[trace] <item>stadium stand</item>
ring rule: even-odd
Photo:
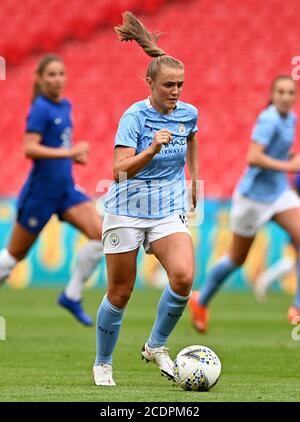
[[[1,164],[0,179],[0,195],[16,195],[31,164],[23,157],[22,142],[24,123],[29,104],[35,66],[42,52],[54,51],[62,56],[67,66],[68,80],[66,95],[74,103],[75,140],[89,140],[92,146],[91,163],[86,167],[76,167],[76,180],[94,196],[98,179],[112,179],[111,167],[114,135],[118,121],[123,111],[133,102],[146,96],[148,91],[143,79],[149,59],[136,45],[126,44],[121,47],[111,26],[121,21],[121,12],[128,9],[143,14],[144,23],[154,31],[159,30],[168,33],[168,37],[161,37],[160,46],[186,64],[186,80],[182,99],[196,105],[200,109],[199,128],[201,175],[205,182],[205,192],[207,196],[219,198],[229,197],[245,164],[245,156],[252,125],[256,115],[267,104],[270,81],[278,74],[291,72],[293,67],[291,63],[292,57],[299,55],[300,28],[296,23],[297,0],[290,0],[288,8],[283,1],[273,0],[271,9],[266,1],[252,0],[245,2],[200,0],[176,1],[176,9],[173,1],[153,0],[142,1],[126,0],[115,2],[104,0],[91,0],[88,5],[82,0],[69,0],[66,9],[59,0],[48,0],[47,11],[39,0],[28,0],[28,7],[24,8],[17,0],[2,0],[0,19],[0,55],[6,58],[8,63],[7,81],[0,81],[1,98],[0,151]],[[11,16],[8,24],[5,16]],[[57,21],[56,27],[49,24]],[[16,27],[21,29],[16,33]]]

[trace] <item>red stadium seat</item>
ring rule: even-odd
[[[0,136],[0,158],[9,157],[1,160],[0,187],[1,194],[16,194],[20,188],[30,164],[23,156],[22,137],[29,105],[34,71],[39,56],[34,55],[28,56],[28,51],[55,50],[64,58],[67,67],[68,79],[66,94],[74,104],[75,140],[88,140],[91,144],[90,164],[86,167],[76,166],[75,172],[78,182],[94,195],[98,179],[111,179],[114,138],[119,119],[128,106],[148,95],[148,89],[144,81],[144,76],[150,60],[135,43],[119,43],[111,25],[121,23],[121,12],[127,9],[148,12],[141,18],[151,31],[164,31],[159,44],[168,53],[182,60],[186,67],[186,79],[182,99],[199,107],[199,153],[201,176],[206,182],[205,194],[226,197],[230,195],[245,166],[245,158],[253,123],[257,115],[268,101],[270,81],[279,73],[292,73],[291,58],[299,54],[300,27],[296,24],[296,0],[290,0],[289,7],[281,1],[273,0],[271,9],[265,1],[253,0],[247,2],[196,0],[169,2],[160,0],[150,1],[124,0],[116,2],[109,0],[92,0],[88,3],[78,0],[71,0],[73,7],[63,8],[60,0],[50,0],[47,15],[43,11],[45,7],[39,0],[26,0],[26,7],[20,7],[17,0],[2,0],[1,11],[11,17],[9,26],[0,15],[1,38],[0,51],[10,62],[21,65],[8,68],[8,77],[6,81],[0,81],[3,109],[1,113]],[[22,37],[16,37],[15,22],[22,30]],[[35,26],[28,25],[28,16],[34,16]]]
[[[47,1],[47,6],[37,0],[27,0],[24,5],[16,0],[2,0],[0,17],[1,39],[2,51],[6,51],[7,60],[12,64],[17,64],[21,62],[27,54],[33,51],[49,51],[55,49],[60,42],[71,37],[79,39],[86,39],[96,28],[110,24],[116,24],[120,21],[122,12],[126,10],[150,12],[167,0],[153,0],[143,3],[136,0],[120,0],[116,1],[106,0],[90,0],[88,4],[81,0],[68,0],[68,4],[65,8],[59,0],[53,0]],[[16,37],[16,30],[20,29],[22,32],[22,37]],[[34,26],[27,23],[34,21]],[[32,37],[33,28],[36,36]],[[153,3],[152,9],[148,6]]]

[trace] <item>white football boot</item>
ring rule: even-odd
[[[94,365],[93,367],[93,371],[94,381],[97,386],[103,385],[104,386],[116,386],[116,384],[113,379],[112,374],[112,365],[107,363],[102,363],[104,364]]]
[[[147,343],[142,347],[142,359],[146,359],[147,364],[149,361],[154,363],[160,368],[161,374],[171,380],[175,379],[174,378],[173,369],[173,362],[170,357],[168,353],[168,347],[164,346],[153,348],[149,347]]]

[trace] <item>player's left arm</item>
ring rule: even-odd
[[[199,176],[198,157],[198,142],[197,138],[196,133],[193,133],[188,137],[187,142],[187,155],[186,157],[187,161],[187,165],[190,177],[192,181],[192,204],[194,208],[196,208],[197,198],[197,181]]]

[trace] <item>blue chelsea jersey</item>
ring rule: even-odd
[[[272,158],[279,160],[288,160],[290,150],[294,141],[296,123],[297,119],[294,113],[290,112],[285,116],[281,116],[274,105],[271,105],[259,114],[259,116],[252,132],[251,139],[257,143],[265,146],[265,153]],[[237,187],[237,191],[241,194],[251,199],[262,202],[274,202],[289,186],[287,174],[283,172],[263,168],[256,166],[248,166]]]
[[[31,132],[38,133],[42,136],[41,143],[42,145],[53,148],[70,148],[72,144],[72,134],[73,126],[71,116],[71,105],[68,100],[63,99],[59,102],[54,102],[45,96],[40,95],[33,102],[27,119],[26,132]],[[67,184],[73,184],[72,171],[72,160],[68,158],[64,158],[52,159],[37,159],[33,160],[33,166],[26,184],[28,189],[33,193],[49,196],[56,196],[61,194],[65,188]]]
[[[162,218],[175,213],[182,213],[187,211],[187,195],[184,168],[186,160],[187,138],[197,131],[197,110],[193,105],[178,101],[175,110],[169,114],[161,114],[152,107],[150,100],[146,99],[135,104],[128,109],[121,118],[115,140],[115,146],[122,146],[134,148],[138,154],[145,150],[151,145],[156,131],[168,128],[172,135],[171,143],[162,146],[161,151],[152,158],[145,167],[138,172],[135,176],[127,180],[126,175],[122,175],[119,183],[113,182],[108,193],[105,204],[105,209],[109,213],[133,217],[148,218]]]

